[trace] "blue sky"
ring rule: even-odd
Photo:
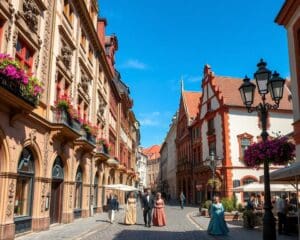
[[[237,0],[217,0],[213,1],[191,0],[99,0],[100,16],[106,18],[108,23],[106,34],[116,34],[119,41],[119,49],[116,56],[116,67],[121,72],[122,78],[130,88],[131,94],[134,101],[134,111],[141,124],[141,145],[147,147],[153,144],[161,144],[168,130],[173,114],[178,110],[180,94],[180,80],[182,76],[186,90],[193,90],[200,91],[201,78],[204,64],[209,64],[216,75],[242,77],[246,75],[252,76],[256,69],[256,65],[261,57],[267,61],[269,69],[278,71],[283,77],[289,76],[289,68],[286,31],[283,27],[276,24],[274,20],[284,1],[280,0],[253,0],[249,1]]]

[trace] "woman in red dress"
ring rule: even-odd
[[[155,205],[154,204],[153,221],[153,226],[165,226],[166,224],[166,217],[164,209],[165,205],[163,199],[161,197],[161,193],[158,192],[156,196]]]

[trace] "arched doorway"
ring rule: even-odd
[[[34,165],[34,157],[32,151],[28,148],[24,148],[21,154],[18,165],[18,172],[16,187],[16,194],[14,206],[14,212],[15,232],[16,234],[24,232],[30,231],[32,226],[32,207],[33,203],[34,181],[35,168]]]
[[[94,193],[93,202],[93,206],[94,212],[97,212],[98,200],[98,184],[99,178],[98,171],[95,175],[94,180]]]
[[[50,214],[50,222],[51,224],[59,222],[61,222],[62,210],[63,189],[64,173],[64,166],[62,161],[60,157],[57,157],[54,162],[52,170],[52,176],[51,193]]]
[[[83,174],[82,169],[79,165],[78,167],[75,180],[75,193],[74,210],[74,219],[79,218],[81,217],[82,207],[82,188]]]

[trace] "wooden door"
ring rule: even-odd
[[[63,182],[61,181],[52,181],[51,189],[51,193],[50,212],[50,223],[52,224],[61,222],[62,208],[62,199],[63,193],[62,195],[63,186]]]

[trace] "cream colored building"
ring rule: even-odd
[[[120,165],[120,152],[116,151],[113,155],[104,146],[104,140],[109,141],[109,118],[111,95],[110,86],[115,75],[114,64],[114,54],[117,49],[113,49],[105,35],[106,20],[97,18],[99,10],[96,0],[75,1],[71,0],[1,0],[0,5],[0,53],[6,53],[19,60],[28,73],[32,72],[43,84],[44,91],[36,105],[36,97],[28,96],[24,90],[28,85],[13,80],[2,72],[0,74],[0,200],[0,239],[13,239],[16,234],[32,231],[48,230],[51,223],[68,223],[79,217],[87,217],[96,212],[102,211],[105,204],[107,191],[102,187],[106,184],[135,182],[137,174],[133,171],[135,160],[130,158],[131,166]],[[131,158],[133,158],[136,145],[132,144],[132,139],[137,139],[138,129],[132,131],[126,130],[129,139],[125,144],[130,150]],[[127,115],[128,130],[136,123],[130,104],[124,111]],[[58,107],[63,95],[69,100],[68,108]],[[116,130],[116,138],[120,139],[120,129]],[[96,144],[96,139],[105,139],[100,143]],[[119,149],[119,141],[115,149]],[[116,121],[121,122],[120,116]]]

